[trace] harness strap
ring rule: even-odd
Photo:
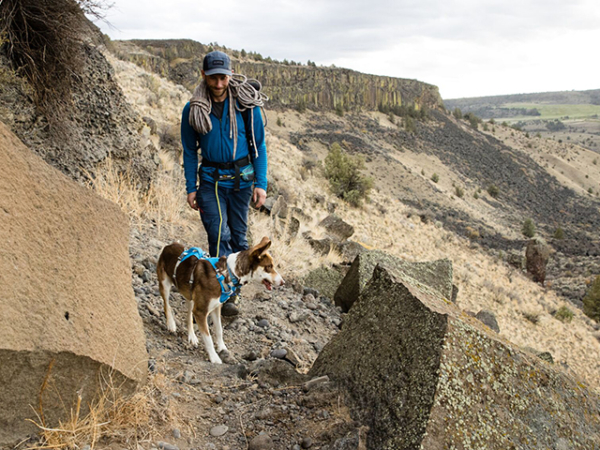
[[[224,303],[230,298],[239,292],[241,285],[238,278],[232,272],[228,265],[226,265],[229,276],[232,281],[232,284],[225,283],[225,277],[217,268],[217,263],[220,258],[211,258],[208,253],[197,247],[193,247],[181,253],[174,268],[173,277],[175,285],[179,290],[176,273],[180,264],[187,259],[193,256],[197,258],[194,264],[189,281],[190,287],[193,285],[195,267],[201,259],[207,260],[213,267],[216,273],[216,277],[221,287],[220,303]]]
[[[173,276],[175,286],[179,289],[177,282],[177,278],[176,276],[177,270],[180,264],[187,259],[193,256],[197,258],[196,264],[195,264],[191,274],[190,281],[191,285],[193,281],[193,275],[195,266],[200,259],[208,259],[208,254],[201,249],[197,247],[193,247],[187,250],[184,250],[178,258],[177,262],[174,269]]]

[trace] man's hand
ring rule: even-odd
[[[260,188],[254,188],[252,200],[256,209],[260,208],[265,203],[266,199],[266,192],[264,189]]]
[[[197,192],[192,192],[187,195],[187,201],[189,205],[192,209],[197,210],[199,209],[197,204],[196,199]]]

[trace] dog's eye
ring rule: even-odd
[[[269,265],[265,266],[264,270],[268,272],[270,272],[273,268],[273,266],[272,265]]]

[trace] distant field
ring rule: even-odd
[[[514,108],[537,109],[541,114],[541,116],[521,115],[515,116],[505,119],[510,121],[523,120],[527,121],[532,120],[539,120],[560,119],[568,116],[571,119],[577,119],[590,118],[595,115],[600,116],[600,105],[584,104],[551,104],[529,103],[507,103],[502,105],[503,108]]]

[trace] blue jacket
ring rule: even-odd
[[[189,120],[190,105],[188,102],[183,110],[181,125],[181,136],[183,151],[184,172],[186,180],[186,189],[188,194],[197,190],[198,156],[199,148],[203,157],[212,162],[220,163],[233,161],[233,139],[230,135],[229,98],[226,98],[224,106],[223,115],[220,121],[211,111],[212,130],[205,135],[198,134],[190,125]],[[260,108],[254,108],[254,135],[259,157],[254,158],[255,181],[240,181],[240,188],[250,187],[253,182],[257,188],[267,189],[267,153],[265,141],[265,131]],[[238,130],[236,160],[246,157],[249,152],[245,123],[241,112],[236,110],[236,115]],[[202,182],[214,183],[213,173],[216,168],[202,167]],[[234,188],[234,180],[219,181],[219,186]],[[221,170],[219,174],[233,175],[236,170]]]

